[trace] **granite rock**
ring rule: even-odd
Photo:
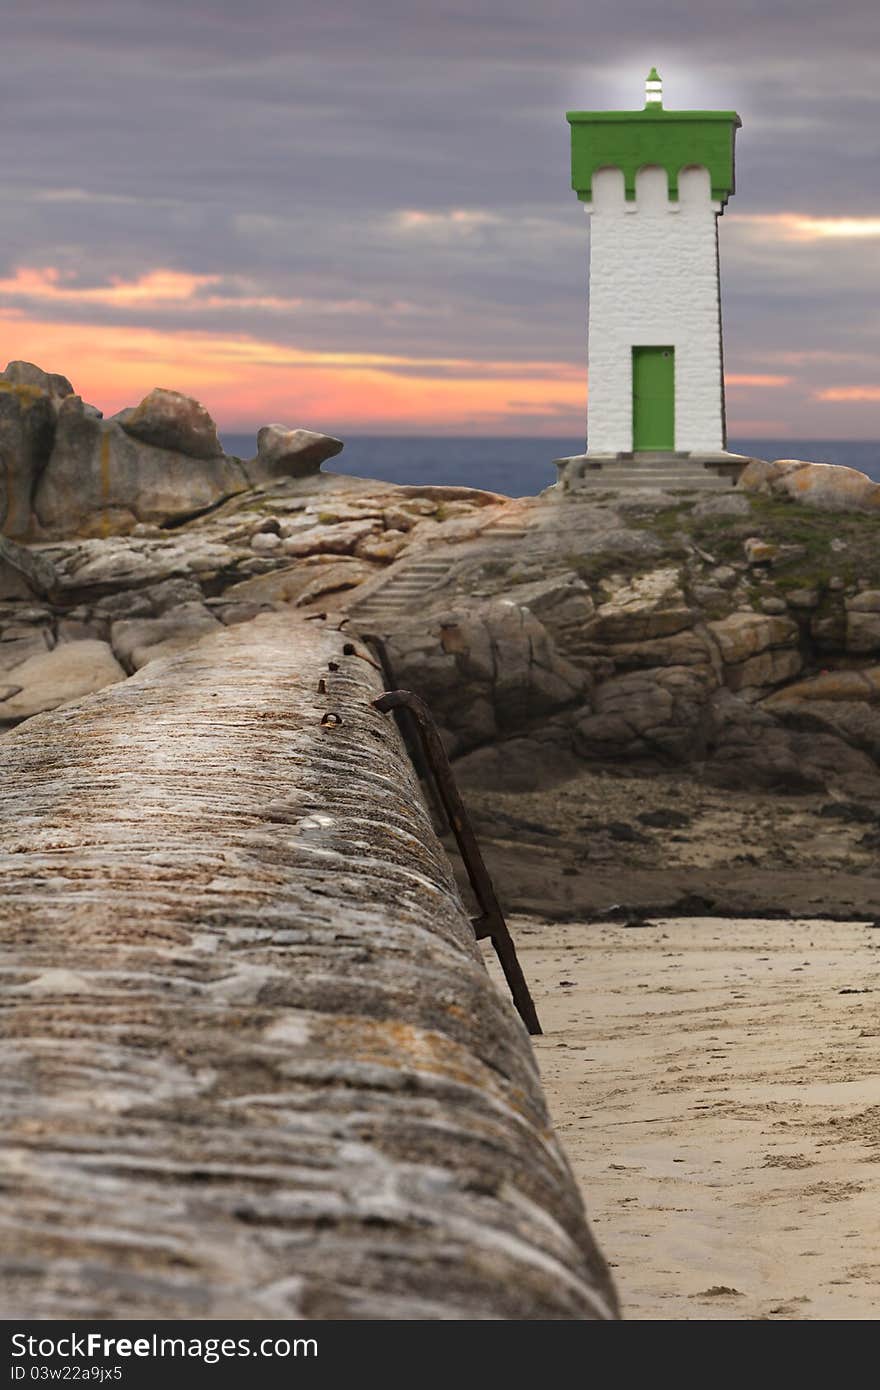
[[[844,702],[861,701],[880,704],[880,665],[860,670],[844,670],[824,672],[804,679],[787,686],[785,690],[773,693],[763,702],[765,708],[772,709],[783,704],[792,704],[805,701]]]
[[[59,586],[59,578],[54,565],[50,559],[39,552],[16,543],[7,537],[0,536],[0,598],[38,595],[44,598],[54,595]]]
[[[132,410],[126,411],[120,423],[126,433],[147,444],[194,459],[212,459],[222,455],[223,451],[214,422],[205,408],[196,400],[171,390],[156,387]]]
[[[239,462],[221,454],[213,457],[190,456],[145,442],[114,421],[102,422],[85,415],[79,396],[66,397],[59,408],[53,451],[35,493],[34,510],[43,532],[49,536],[102,535],[130,531],[136,522],[174,523],[209,510],[227,498],[247,490],[247,481]]]
[[[278,423],[264,426],[257,433],[257,456],[244,464],[249,481],[254,486],[264,485],[280,479],[305,477],[319,472],[324,461],[339,454],[344,446],[343,441],[308,429],[293,429]]]
[[[55,413],[50,396],[36,385],[8,379],[5,374],[0,380],[0,532],[9,537],[26,537],[32,531],[32,499],[51,452],[55,426]],[[10,368],[29,364],[11,363]]]
[[[738,664],[769,648],[791,645],[798,639],[798,625],[786,617],[748,612],[735,612],[727,617],[707,624],[707,629],[717,644],[724,662],[730,664]]]
[[[717,683],[710,666],[698,667],[670,667],[662,670],[638,671],[615,677],[600,684],[594,693],[594,709],[579,716],[574,723],[574,747],[581,757],[599,760],[640,758],[659,755],[668,759],[688,761],[703,755],[711,730],[708,700]]]
[[[618,587],[611,598],[597,607],[593,618],[586,624],[583,635],[586,641],[603,644],[619,642],[630,643],[669,635],[691,626],[695,616],[684,598],[678,569],[664,568],[639,576]]]
[[[880,508],[880,485],[873,482],[863,473],[850,468],[791,459],[769,462],[754,460],[745,468],[737,484],[742,491],[787,498],[817,509],[837,511],[853,510],[874,512]]]
[[[769,648],[741,662],[727,665],[725,669],[725,682],[731,690],[738,691],[748,688],[759,688],[778,685],[793,678],[802,671],[803,661],[799,651],[792,648]]]
[[[860,655],[877,653],[880,649],[880,612],[870,611],[850,610],[846,616],[845,650],[849,653]]]
[[[396,684],[416,689],[428,701],[439,722],[448,733],[451,752],[458,753],[497,736],[515,731],[579,700],[590,685],[586,675],[560,655],[547,629],[533,613],[511,600],[499,600],[463,609],[432,613],[429,619],[398,628],[386,645],[386,655]]]
[[[323,554],[350,554],[358,542],[377,533],[377,523],[369,518],[314,526],[282,541],[281,548],[285,555],[295,557]]]
[[[861,590],[856,594],[845,599],[844,604],[847,611],[863,613],[880,613],[880,590],[867,588]]]
[[[126,674],[114,657],[109,644],[100,641],[83,640],[59,644],[54,649],[31,656],[8,672],[4,679],[18,688],[17,692],[0,703],[0,723],[17,723],[43,711],[54,709],[124,679]]]
[[[407,547],[408,540],[405,532],[392,529],[379,533],[372,533],[364,535],[355,543],[353,553],[362,559],[383,563],[389,563],[398,557]]]
[[[123,619],[113,622],[111,630],[111,641],[115,655],[129,670],[137,670],[150,662],[186,648],[211,633],[219,631],[223,626],[203,603],[193,602],[169,609],[162,617]]]
[[[5,382],[14,387],[23,386],[34,389],[40,393],[59,400],[74,393],[74,388],[66,377],[60,374],[47,372],[35,364],[21,360],[13,360],[8,363],[6,368],[0,375],[0,382]]]
[[[7,625],[3,630],[2,639],[0,643],[0,674],[5,683],[9,678],[9,673],[31,658],[45,655],[53,646],[52,640],[44,627],[37,627],[24,631]]]

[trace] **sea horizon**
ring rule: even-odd
[[[402,484],[436,484],[474,487],[515,496],[536,495],[556,482],[555,459],[583,452],[584,439],[571,436],[509,436],[429,434],[362,434],[347,435],[344,450],[325,465],[326,471]],[[880,441],[803,438],[761,438],[732,436],[728,446],[730,451],[764,459],[794,458],[854,468],[880,483]],[[219,431],[226,452],[241,458],[253,457],[256,451],[256,433]]]

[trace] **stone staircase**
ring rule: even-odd
[[[451,563],[450,558],[437,558],[428,556],[396,568],[385,583],[368,594],[349,609],[352,623],[363,632],[381,634],[382,624],[418,611],[419,602],[446,577]]]
[[[662,492],[707,492],[728,491],[734,486],[743,467],[752,460],[734,455],[714,459],[683,454],[645,453],[637,456],[596,458],[585,455],[556,460],[562,487],[565,492],[644,490]]]
[[[381,636],[381,624],[417,612],[420,601],[444,580],[452,564],[461,558],[461,554],[444,557],[429,553],[421,558],[395,566],[387,579],[350,607],[351,621],[364,632],[373,631]],[[495,520],[480,533],[480,540],[518,541],[526,537],[532,528],[519,517]]]

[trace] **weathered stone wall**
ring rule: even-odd
[[[380,687],[378,674],[343,632],[284,613],[230,628],[78,703],[32,719],[4,738],[0,752],[0,926],[3,984],[0,1306],[5,1317],[610,1318],[615,1298],[564,1157],[551,1131],[531,1049],[520,1021],[491,985],[393,724],[369,706]]]

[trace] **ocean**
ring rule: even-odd
[[[514,496],[535,495],[556,481],[553,459],[582,452],[584,439],[534,437],[374,436],[347,436],[343,452],[324,466],[329,471],[396,483],[466,485]],[[764,459],[795,458],[852,467],[880,482],[880,442],[860,441],[757,439],[735,438],[728,443],[731,451]],[[246,459],[256,453],[255,435],[221,434],[226,452]]]

